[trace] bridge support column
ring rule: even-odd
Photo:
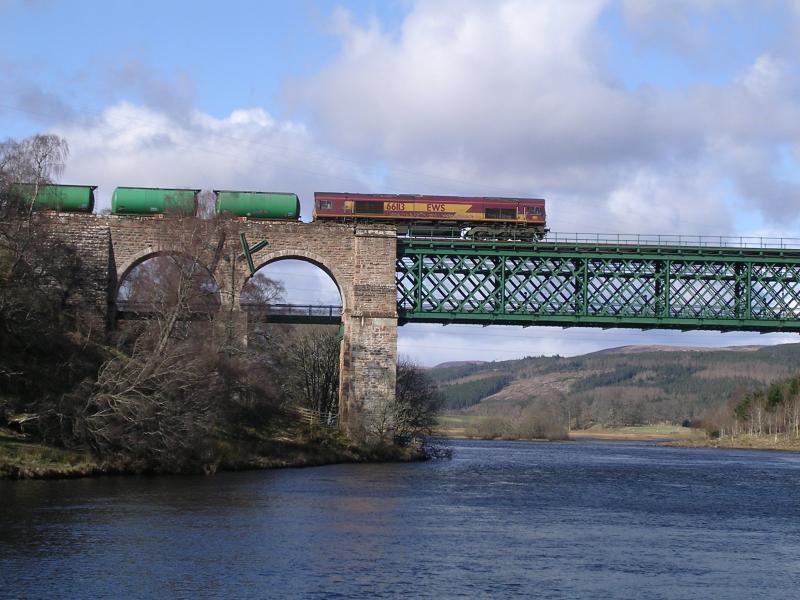
[[[383,436],[392,427],[392,409],[395,397],[397,346],[397,320],[395,316],[386,317],[358,316],[347,315],[343,317],[344,333],[340,356],[340,422],[347,433],[359,438],[377,438]]]
[[[338,283],[345,299],[345,310],[342,316],[344,331],[340,360],[340,422],[344,430],[355,437],[370,439],[381,438],[392,430],[395,395],[397,344],[397,322],[395,270],[397,240],[394,228],[380,229],[360,225],[356,228],[351,250],[352,260],[347,279],[340,277]]]

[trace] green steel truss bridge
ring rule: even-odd
[[[453,323],[576,326],[694,329],[800,332],[800,240],[780,240],[761,238],[720,238],[665,236],[604,236],[596,234],[550,234],[545,242],[481,242],[450,238],[398,237],[396,273],[399,323]]]

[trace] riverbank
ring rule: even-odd
[[[248,429],[237,431],[235,435],[221,436],[216,441],[221,459],[205,472],[318,466],[339,463],[385,462],[411,462],[425,459],[424,453],[416,448],[404,448],[391,445],[371,445],[354,443],[339,431],[284,419],[261,429]],[[157,472],[134,461],[118,459],[103,459],[86,452],[62,449],[35,443],[11,431],[0,428],[0,479],[55,479],[153,473]]]
[[[664,442],[678,440],[700,440],[706,437],[703,431],[671,424],[657,424],[653,425],[618,427],[606,427],[597,425],[590,428],[573,430],[566,433],[566,437],[561,437],[557,439],[608,441],[643,441]],[[442,415],[438,420],[437,436],[459,439],[485,439],[480,434],[482,429],[481,425],[492,418],[488,417],[469,415]],[[505,436],[500,432],[494,439],[516,440],[521,438],[514,436]],[[546,438],[524,440],[527,441],[542,441]]]
[[[667,442],[679,440],[686,441],[698,440],[705,437],[705,433],[699,430],[670,424],[648,425],[620,427],[607,427],[595,426],[587,429],[570,431],[568,439],[575,440],[640,441]]]
[[[660,445],[673,447],[738,449],[783,451],[800,452],[800,438],[794,438],[770,435],[766,436],[742,435],[733,438],[729,437],[721,438],[699,438],[666,442]]]

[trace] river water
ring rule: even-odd
[[[800,454],[663,448],[641,443],[523,443],[456,441],[453,460],[413,464],[343,465],[293,470],[224,473],[211,477],[114,477],[66,481],[0,482],[0,598],[279,598],[488,597],[678,599],[796,598],[800,596]]]

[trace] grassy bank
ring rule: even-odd
[[[436,435],[444,437],[451,437],[460,438],[469,437],[468,433],[476,428],[476,426],[488,417],[469,415],[440,415],[437,419]]]
[[[30,442],[23,439],[6,430],[0,429],[0,478],[65,478],[97,475],[109,472],[111,465],[105,465],[87,453],[64,450]]]
[[[575,440],[642,441],[699,440],[705,437],[704,433],[698,430],[670,424],[658,424],[654,425],[619,427],[594,426],[590,428],[570,431],[568,439]],[[472,438],[477,437],[476,432],[481,430],[480,425],[486,422],[490,417],[467,415],[445,415],[438,418],[437,435],[446,437],[465,438]]]
[[[675,447],[709,448],[742,449],[786,451],[800,451],[800,438],[768,435],[762,436],[741,435],[734,438],[726,437],[721,439],[704,437],[687,440],[677,440],[663,444]]]
[[[579,440],[639,441],[695,440],[705,437],[704,431],[666,423],[651,425],[616,427],[593,426],[587,429],[570,431],[570,439]]]
[[[287,418],[274,421],[261,429],[249,428],[227,434],[215,440],[220,450],[221,459],[213,470],[240,470],[315,466],[338,463],[371,462],[404,462],[424,459],[423,453],[415,448],[403,448],[387,445],[367,445],[354,443],[339,431],[300,423]],[[97,458],[90,453],[60,449],[31,442],[7,430],[0,429],[0,479],[50,479],[122,474],[137,474],[154,472],[145,466],[134,462]]]

